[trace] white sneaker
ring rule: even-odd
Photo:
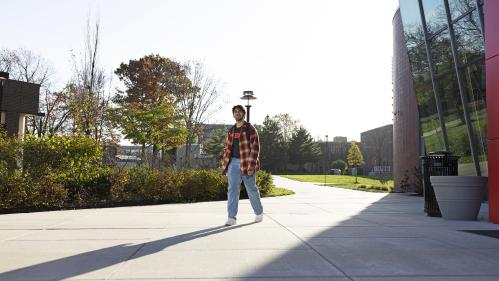
[[[236,219],[232,218],[228,218],[225,224],[225,226],[232,226],[236,224]]]
[[[255,218],[254,222],[257,223],[262,222],[263,218],[263,214],[259,214],[261,215],[256,215]]]

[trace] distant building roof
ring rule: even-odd
[[[333,139],[333,142],[347,142],[347,137],[337,136],[336,135]]]
[[[117,156],[115,157],[121,161],[141,161],[141,158],[136,156],[130,155],[115,155]]]

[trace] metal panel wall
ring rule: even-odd
[[[3,84],[3,92],[0,110],[10,112],[18,112],[32,114],[38,114],[39,99],[39,95],[40,85],[18,81],[12,80],[4,80],[2,84]]]

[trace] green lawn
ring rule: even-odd
[[[265,195],[264,197],[270,197],[283,196],[295,194],[295,192],[291,190],[283,188],[277,187],[273,187],[270,192]]]
[[[378,179],[371,177],[367,177],[361,176],[357,177],[359,183],[355,184],[355,176],[341,175],[326,175],[326,185],[329,186],[358,190],[376,192],[390,192],[393,188],[393,180],[389,180],[383,185]],[[325,184],[325,175],[281,175],[284,177],[294,180],[305,182],[311,182]]]

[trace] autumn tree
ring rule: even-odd
[[[186,131],[181,123],[181,119],[174,114],[175,109],[172,104],[163,104],[152,107],[148,110],[142,110],[139,106],[132,104],[125,104],[113,110],[113,116],[122,129],[122,133],[126,139],[130,139],[133,143],[142,144],[142,158],[145,159],[145,149],[147,145],[153,145],[153,157],[151,165],[156,165],[157,161],[157,155],[159,150],[167,151],[177,146],[185,140],[186,135]]]
[[[221,109],[221,105],[218,101],[220,94],[220,82],[206,73],[205,69],[202,63],[197,61],[193,61],[185,64],[184,66],[186,73],[192,84],[192,90],[184,92],[177,96],[176,104],[183,119],[184,125],[187,130],[186,146],[184,159],[185,161],[184,165],[191,166],[191,146],[202,131],[203,124],[207,123],[208,119],[216,112]]]
[[[351,167],[357,167],[363,164],[364,164],[363,156],[358,145],[357,145],[355,141],[352,141],[350,148],[348,152],[347,159],[348,165]],[[356,172],[355,183],[358,183],[357,177],[357,173]]]
[[[183,117],[178,111],[175,104],[179,97],[191,93],[193,89],[192,85],[181,65],[173,60],[156,55],[149,55],[136,60],[131,60],[127,63],[122,63],[115,73],[127,89],[119,91],[114,100],[117,106],[113,111],[116,124],[122,129],[126,137],[131,139],[133,143],[141,144],[143,148],[143,157],[145,153],[145,147],[150,145],[153,149],[153,163],[156,162],[158,151],[163,149],[163,156],[166,149],[177,146],[185,142],[187,131],[181,123]]]

